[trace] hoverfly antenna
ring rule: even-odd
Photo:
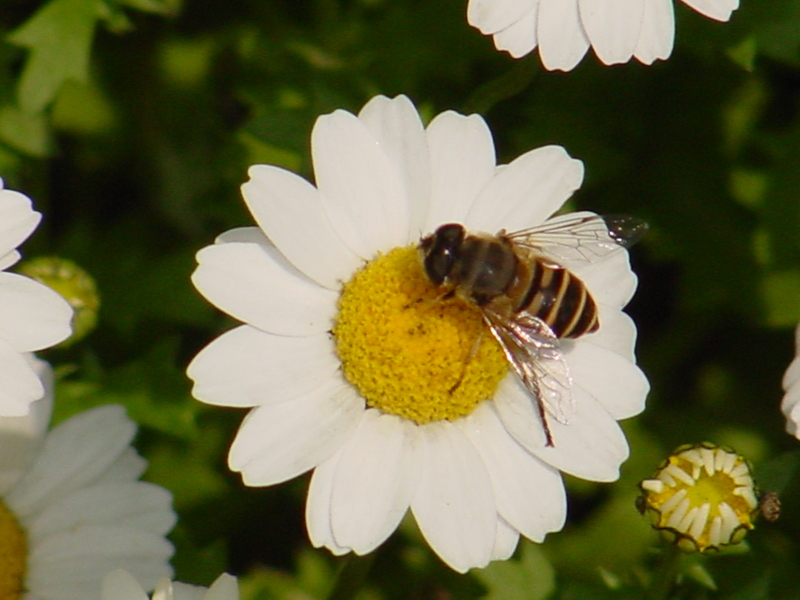
[[[640,241],[649,230],[649,226],[647,222],[639,218],[626,215],[603,215],[603,219],[608,230],[609,235],[613,241],[623,247],[628,248]]]

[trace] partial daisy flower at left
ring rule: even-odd
[[[798,325],[795,334],[795,357],[786,372],[783,379],[783,386],[785,393],[782,402],[781,407],[786,419],[786,431],[800,440],[800,325]]]
[[[208,588],[170,581],[166,578],[162,578],[158,583],[152,595],[152,600],[239,600],[239,592],[237,579],[231,575],[223,573]],[[119,569],[110,573],[104,578],[102,590],[102,600],[150,600],[150,598],[136,579],[127,571]]]
[[[602,63],[609,65],[628,62],[632,57],[648,65],[659,59],[667,59],[672,52],[675,33],[675,22],[673,0],[470,0],[467,9],[468,22],[485,34],[493,36],[496,47],[517,58],[527,55],[537,47],[544,67],[550,70],[568,71],[575,67],[591,47]],[[719,21],[727,21],[739,4],[739,0],[681,0],[687,5],[706,17]]]
[[[560,396],[573,418],[541,411],[485,325],[477,307],[436,287],[420,261],[420,239],[447,223],[460,223],[470,232],[510,231],[542,225],[559,229],[562,241],[574,242],[566,223],[603,223],[592,213],[553,216],[582,181],[583,165],[557,146],[538,147],[506,165],[497,165],[491,134],[482,117],[445,112],[424,127],[410,99],[375,97],[356,115],[340,110],[317,119],[311,141],[316,187],[282,168],[254,165],[242,194],[259,227],[231,230],[200,251],[193,281],[204,297],[245,324],[222,335],[199,353],[188,368],[195,397],[210,404],[251,408],[230,449],[229,464],[251,486],[275,485],[313,469],[306,507],[306,521],[312,543],[337,553],[368,553],[385,541],[409,508],[429,545],[451,568],[462,572],[512,555],[521,534],[537,542],[565,524],[566,503],[561,471],[592,481],[614,481],[629,449],[617,421],[641,412],[649,384],[634,362],[635,326],[622,311],[637,285],[623,247],[597,263],[575,255],[549,276],[550,306],[579,278],[597,304],[598,330],[576,338],[558,340],[555,351],[536,354],[539,365],[572,393]],[[595,234],[614,247],[605,226]],[[552,401],[551,390],[541,393],[544,403]]]
[[[103,406],[78,414],[47,432],[52,403],[52,372],[48,364],[29,356],[31,366],[42,378],[47,394],[33,404],[27,417],[0,417],[0,597],[4,600],[85,600],[100,597],[103,577],[115,568],[124,568],[134,573],[139,581],[152,588],[161,577],[172,572],[168,560],[174,550],[164,536],[175,523],[170,494],[160,486],[138,480],[147,464],[130,445],[137,428],[119,405]]]
[[[26,359],[25,353],[41,350],[52,346],[67,338],[71,332],[72,309],[62,297],[50,288],[25,276],[6,271],[21,258],[17,248],[35,229],[42,215],[32,209],[31,200],[21,193],[6,189],[0,178],[0,416],[18,417],[26,415],[32,402],[44,396],[44,389],[39,377]]]

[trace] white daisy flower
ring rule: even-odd
[[[52,372],[46,363],[36,361],[35,366],[41,373],[49,394],[34,403],[28,416],[0,418],[0,598],[11,600],[83,600],[100,599],[102,578],[114,568],[125,568],[136,574],[139,580],[152,587],[170,569],[168,561],[173,547],[164,537],[175,522],[170,493],[158,486],[137,480],[147,465],[130,445],[137,428],[118,405],[103,406],[80,414],[46,432],[52,401]]]
[[[506,51],[516,58],[526,55],[538,46],[542,62],[546,69],[568,71],[575,67],[591,46],[600,60],[607,65],[627,62],[633,57],[645,64],[652,64],[655,60],[668,58],[673,48],[675,24],[672,0],[470,0],[468,6],[468,22],[486,35],[492,35],[497,49]],[[739,0],[682,0],[685,4],[705,16],[718,21],[727,21],[739,4]]]
[[[227,574],[221,574],[209,588],[191,585],[179,582],[171,582],[166,578],[162,578],[157,585],[152,596],[152,600],[239,600],[238,582],[236,578]],[[102,594],[102,600],[151,600],[145,591],[135,578],[127,571],[119,569],[107,574],[103,581]]]
[[[0,178],[0,416],[22,416],[27,414],[31,403],[43,396],[44,390],[41,381],[25,357],[25,353],[40,350],[54,345],[68,337],[71,331],[72,309],[62,297],[48,287],[27,277],[4,271],[19,260],[20,256],[16,249],[35,229],[41,218],[40,214],[32,209],[30,199],[18,192],[5,189]]]
[[[786,425],[787,432],[800,439],[800,430],[799,426],[800,422],[800,325],[796,330],[796,355],[786,372],[783,379],[783,386],[785,393],[781,407],[784,414],[787,420]]]
[[[421,237],[447,222],[463,223],[470,231],[515,230],[546,221],[582,182],[583,166],[558,146],[531,150],[508,165],[496,165],[491,133],[481,117],[444,112],[424,128],[412,103],[403,95],[394,100],[376,96],[356,116],[341,110],[318,118],[312,134],[312,153],[317,187],[281,168],[254,165],[242,194],[259,227],[232,230],[199,252],[193,280],[201,294],[244,324],[218,337],[195,358],[188,369],[197,399],[220,406],[252,407],[231,447],[228,464],[251,486],[273,485],[313,469],[305,515],[311,541],[338,554],[371,552],[389,536],[410,508],[426,540],[448,565],[461,572],[511,555],[521,534],[537,542],[564,525],[566,504],[560,471],[594,481],[613,481],[629,450],[617,420],[640,413],[649,384],[633,361],[635,326],[622,311],[637,283],[623,251],[599,263],[567,265],[582,279],[599,305],[600,331],[561,344],[574,382],[575,418],[569,426],[550,419],[554,445],[548,446],[536,404],[508,368],[499,346],[484,331],[480,315],[462,301],[444,301],[425,277],[415,249]]]

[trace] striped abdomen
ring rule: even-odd
[[[517,280],[509,295],[515,302],[512,309],[516,313],[525,311],[541,319],[547,324],[558,338],[575,338],[598,330],[599,324],[596,304],[582,281],[563,268],[555,268],[544,261],[535,257],[519,265],[517,272]]]

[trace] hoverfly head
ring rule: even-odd
[[[459,224],[445,224],[436,229],[434,233],[422,239],[418,247],[425,272],[430,281],[436,286],[442,285],[450,272],[458,256],[459,250],[465,238],[465,228]]]

